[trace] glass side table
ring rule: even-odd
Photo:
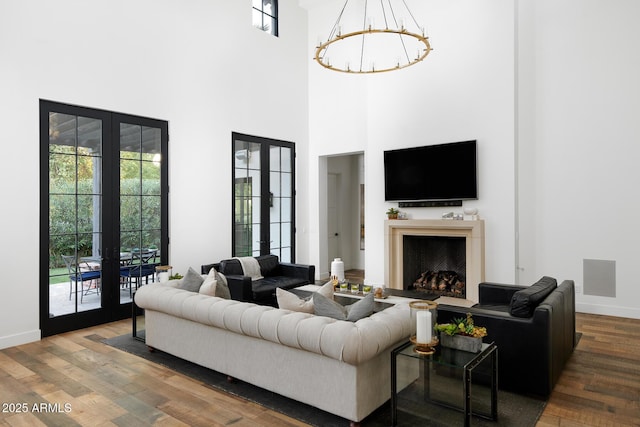
[[[433,404],[450,408],[464,413],[464,427],[471,426],[472,415],[492,420],[497,420],[497,346],[493,343],[488,344],[484,343],[480,352],[474,353],[438,346],[434,354],[424,356],[414,351],[415,344],[408,342],[393,350],[391,354],[391,397],[392,427],[397,425],[399,412],[406,413],[415,418],[429,419],[428,415],[433,412]]]

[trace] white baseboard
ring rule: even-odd
[[[32,342],[39,341],[41,338],[41,331],[39,329],[31,331],[25,332],[18,334],[0,337],[0,349],[3,349]]]
[[[581,302],[576,302],[576,312],[610,316],[640,319],[640,308],[623,307],[600,304],[593,304]]]

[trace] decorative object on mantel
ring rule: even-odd
[[[464,218],[463,214],[451,212],[449,212],[442,215],[442,219],[453,220],[463,220]]]
[[[409,303],[412,318],[416,324],[416,334],[410,337],[410,341],[415,345],[414,352],[425,355],[433,354],[438,343],[438,339],[433,332],[433,325],[435,324],[437,313],[437,303],[425,299],[420,301],[413,301]]]
[[[440,341],[442,346],[476,353],[480,351],[482,344],[482,338],[487,335],[486,327],[475,326],[471,313],[467,313],[466,318],[461,318],[453,319],[453,323],[440,324],[436,324],[434,328],[437,332],[440,332]]]
[[[398,219],[399,212],[397,209],[393,208],[389,208],[386,213],[389,220],[390,219]]]
[[[424,28],[416,20],[413,14],[408,8],[406,0],[389,0],[385,2],[353,1],[346,0],[325,42],[319,41],[316,47],[315,60],[326,69],[355,74],[367,74],[398,70],[415,64],[425,59],[432,49]]]
[[[464,215],[464,219],[469,220],[478,220],[479,218],[478,213],[478,209],[476,208],[464,208],[463,211]]]

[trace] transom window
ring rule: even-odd
[[[252,14],[253,26],[263,31],[275,36],[278,36],[278,25],[277,0],[252,0],[253,7],[252,10]]]

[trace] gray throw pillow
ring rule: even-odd
[[[176,287],[182,289],[192,292],[199,292],[200,287],[204,280],[201,274],[198,273],[190,266],[185,276]]]
[[[336,302],[316,292],[313,296],[314,312],[317,315],[333,318],[339,320],[345,320],[354,322],[370,315],[373,313],[374,297],[372,293],[353,304],[347,306],[343,306]]]
[[[226,299],[231,299],[230,291],[228,285],[226,277],[222,274],[216,271],[215,275],[217,283],[215,291],[215,296]]]
[[[346,307],[347,311],[347,318],[346,320],[354,322],[358,320],[369,316],[373,313],[374,301],[374,294],[369,294],[357,302],[353,304]]]

